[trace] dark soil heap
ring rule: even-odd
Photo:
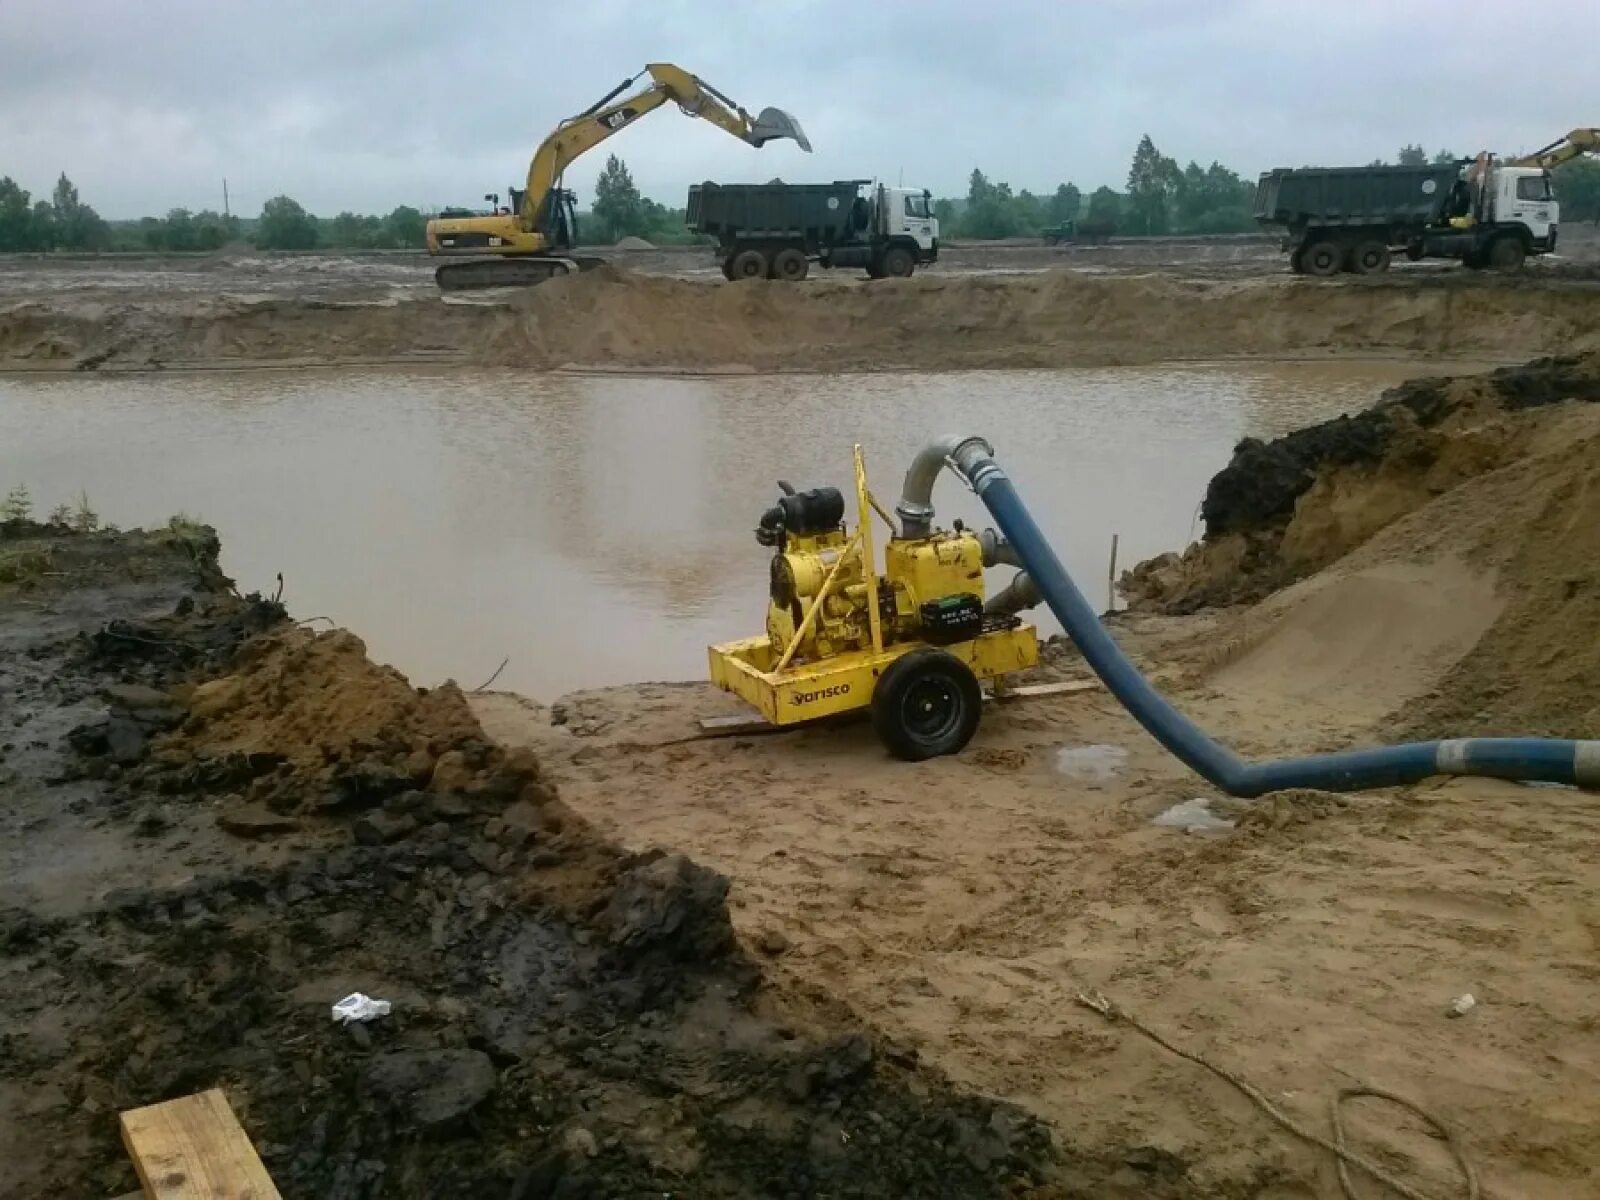
[[[1513,462],[1526,453],[1535,425],[1517,415],[1565,402],[1600,403],[1600,353],[1544,360],[1476,376],[1414,380],[1389,390],[1373,408],[1299,430],[1268,442],[1248,437],[1239,443],[1228,466],[1211,480],[1202,507],[1206,536],[1180,556],[1169,552],[1124,573],[1118,588],[1134,608],[1181,614],[1212,606],[1252,602],[1329,564],[1393,522],[1471,478]]]
[[[784,1008],[734,939],[723,877],[676,855],[628,856],[561,806],[533,760],[489,745],[453,685],[422,693],[368,659],[354,636],[294,628],[274,603],[237,596],[217,571],[214,537],[79,535],[30,527],[7,529],[0,548],[41,547],[52,563],[27,593],[0,592],[0,673],[16,699],[3,719],[8,781],[0,809],[15,868],[0,884],[0,1198],[113,1195],[137,1186],[117,1133],[117,1111],[221,1085],[286,1197],[965,1196],[1059,1192],[1063,1179],[1100,1195],[1181,1195],[1180,1180],[1135,1163],[1063,1162],[1040,1125],[1012,1107],[964,1093],[868,1033]],[[154,878],[174,855],[197,869],[171,883],[48,889],[55,870],[25,864],[111,840],[122,848],[106,875]],[[355,989],[391,1001],[393,1014],[368,1025],[336,1026],[329,1005]]]

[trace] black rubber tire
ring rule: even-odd
[[[905,246],[890,246],[882,255],[880,261],[881,277],[906,278],[913,274],[916,264],[915,255]]]
[[[1289,266],[1292,274],[1305,274],[1302,251],[1298,249],[1290,253],[1289,260]]]
[[[871,719],[879,737],[894,756],[906,761],[918,761],[959,752],[972,738],[980,720],[982,697],[976,677],[965,664],[944,650],[923,646],[900,657],[886,669],[875,686],[871,704]]]
[[[1424,246],[1419,242],[1414,241],[1406,245],[1405,252],[1406,258],[1412,262],[1417,262],[1422,260],[1424,256]]]
[[[1345,257],[1344,248],[1331,239],[1309,243],[1302,251],[1302,263],[1306,273],[1318,277],[1331,277],[1343,269]]]
[[[806,279],[810,264],[801,248],[787,247],[780,250],[773,256],[771,266],[772,278],[789,282],[796,282]]]
[[[1382,242],[1374,239],[1357,243],[1350,252],[1349,258],[1350,270],[1358,274],[1375,274],[1387,271],[1390,267],[1391,257],[1389,247]]]
[[[1462,262],[1465,267],[1471,270],[1483,270],[1487,264],[1481,253],[1476,251],[1469,251],[1462,255]]]
[[[1510,273],[1522,270],[1526,257],[1526,249],[1521,239],[1513,235],[1499,237],[1491,243],[1487,252],[1487,265],[1496,271]]]
[[[734,277],[732,273],[732,258],[731,256],[722,260],[720,266],[721,272],[726,280],[732,281]]]
[[[729,269],[731,278],[736,281],[744,279],[766,278],[770,271],[770,264],[767,255],[759,249],[747,248],[736,253],[731,260]]]

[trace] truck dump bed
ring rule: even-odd
[[[685,216],[688,229],[728,241],[735,237],[776,238],[803,238],[829,244],[847,232],[860,187],[871,181],[861,180],[816,184],[720,184],[709,182],[690,186]]]
[[[1377,167],[1277,169],[1263,174],[1258,183],[1254,215],[1260,223],[1293,227],[1307,225],[1425,225],[1438,223],[1460,173],[1460,163]]]

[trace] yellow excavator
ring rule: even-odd
[[[755,117],[702,79],[673,64],[657,63],[648,65],[579,114],[561,122],[534,152],[524,189],[509,189],[509,204],[502,207],[496,194],[486,196],[496,210],[487,216],[446,210],[426,224],[426,242],[430,255],[496,256],[440,266],[435,277],[441,290],[534,285],[550,278],[599,266],[604,260],[572,256],[577,234],[574,193],[561,187],[562,173],[571,162],[617,132],[671,100],[687,115],[706,120],[758,149],[771,140],[792,139],[809,153],[811,146],[797,121],[783,110],[767,107]],[[617,99],[647,74],[650,82],[632,95]]]

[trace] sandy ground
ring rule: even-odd
[[[1409,358],[1511,359],[1600,347],[1600,282],[1536,271],[1513,279],[1445,269],[1320,281],[1278,273],[1204,277],[1161,268],[1115,273],[1057,269],[1016,273],[932,272],[908,280],[780,282],[692,279],[604,268],[525,289],[448,300],[404,285],[346,287],[337,261],[286,259],[254,262],[261,270],[294,276],[322,263],[332,283],[310,278],[283,291],[238,289],[224,268],[208,289],[179,282],[117,290],[60,286],[18,294],[0,282],[0,369],[12,371],[127,371],[402,362],[653,371],[864,371],[1136,364],[1241,357],[1403,355]]]
[[[1073,1146],[1156,1146],[1189,1164],[1197,1182],[1242,1185],[1280,1178],[1279,1196],[1335,1194],[1326,1156],[1280,1134],[1225,1084],[1073,1004],[1080,989],[1099,989],[1159,1028],[1252,1080],[1317,1129],[1334,1089],[1363,1081],[1408,1095],[1464,1130],[1493,1196],[1575,1197],[1600,1166],[1594,1096],[1600,1070],[1592,1029],[1600,887],[1577,871],[1600,828],[1593,806],[1571,795],[1473,780],[1349,798],[1310,796],[1261,803],[1246,830],[1217,840],[1150,825],[1153,815],[1208,790],[1161,751],[1103,694],[1034,700],[990,711],[975,743],[956,760],[910,766],[889,760],[865,726],[726,741],[690,741],[696,717],[730,710],[708,687],[646,686],[577,699],[583,718],[560,728],[517,697],[483,697],[474,706],[491,736],[537,748],[569,803],[631,846],[675,845],[732,876],[735,927],[757,944],[778,933],[791,947],[776,963],[785,987],[842,1002],[966,1082],[1038,1112]],[[1283,697],[1233,690],[1209,698],[1185,694],[1185,708],[1215,730],[1252,730],[1246,746],[1260,755],[1316,747],[1345,733],[1321,710],[1314,725],[1284,714]],[[1411,1121],[1381,1109],[1358,1128],[1423,1179],[1449,1181],[1438,1151]],[[1127,761],[1105,782],[1068,779],[1055,766],[1061,750],[1091,744],[1125,749]],[[1480,1006],[1464,1020],[1446,1018],[1451,999],[1470,991]]]
[[[1323,1131],[1334,1091],[1363,1082],[1411,1097],[1461,1132],[1491,1196],[1552,1200],[1589,1194],[1600,1167],[1600,1056],[1593,996],[1600,969],[1600,880],[1591,866],[1600,813],[1582,792],[1475,780],[1441,781],[1347,797],[1300,792],[1247,804],[1224,800],[1168,756],[1101,690],[990,706],[975,742],[956,758],[909,765],[888,758],[864,723],[771,735],[697,739],[697,718],[739,711],[732,699],[690,682],[569,695],[550,710],[514,695],[475,696],[473,706],[491,737],[535,748],[568,802],[632,847],[677,846],[732,876],[734,923],[751,944],[768,948],[785,989],[852,1009],[963,1081],[1039,1113],[1066,1144],[1094,1151],[1148,1145],[1186,1165],[1196,1189],[1279,1198],[1338,1194],[1327,1155],[1283,1134],[1220,1080],[1076,1004],[1080,990],[1099,990],[1185,1045],[1244,1075],[1304,1123]],[[1445,679],[1468,695],[1480,675],[1536,713],[1551,650],[1524,648],[1530,610],[1553,629],[1589,610],[1598,406],[1575,403],[1513,418],[1533,428],[1517,460],[1477,475],[1396,520],[1349,555],[1251,610],[1117,617],[1114,632],[1187,712],[1248,757],[1270,757],[1388,741]],[[1404,1177],[1451,1196],[1450,1161],[1419,1121],[1365,1100],[1354,1105],[1353,1136]],[[1210,836],[1151,824],[1173,804],[1205,796],[1236,827]],[[1082,680],[1087,669],[1063,648],[1041,674]],[[1552,572],[1564,571],[1569,602],[1544,597]],[[1576,712],[1593,680],[1563,683]],[[1470,992],[1477,1007],[1452,1019],[1451,1001]],[[1569,565],[1557,571],[1547,554],[1566,547]]]

